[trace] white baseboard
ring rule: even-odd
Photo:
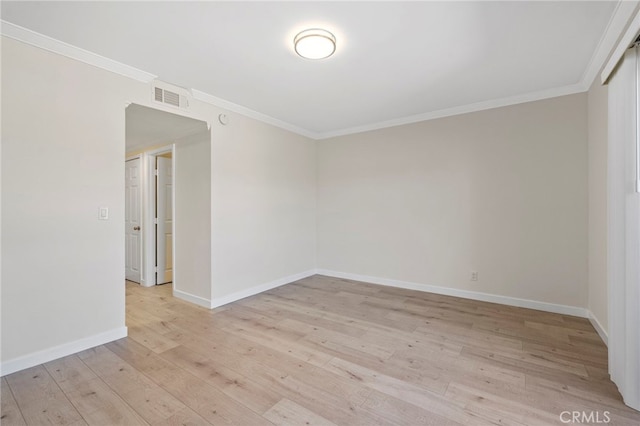
[[[0,368],[0,376],[4,376],[21,370],[35,366],[63,357],[122,338],[127,337],[127,327],[121,327],[109,331],[53,347],[6,361],[2,361]]]
[[[214,308],[263,292],[287,284],[315,275],[318,272],[315,270],[311,270],[295,274],[249,288],[248,289],[232,293],[228,295],[212,299],[210,308]]]
[[[211,300],[182,291],[174,288],[173,291],[173,296],[191,303],[210,309],[211,307]]]
[[[445,287],[422,284],[383,278],[354,274],[322,269],[317,269],[318,274],[337,278],[341,278],[394,287],[427,292],[444,295],[495,303],[544,311],[549,312],[575,316],[584,318],[588,318],[588,310],[584,308],[550,303],[499,295]]]
[[[224,296],[210,300],[174,289],[174,296],[187,301],[210,309],[224,305],[316,274],[394,287],[433,293],[501,304],[581,317],[588,318],[605,344],[608,344],[608,335],[596,317],[587,309],[573,306],[563,305],[458,289],[429,285],[322,269],[303,272],[285,277]],[[122,338],[127,337],[127,327],[121,327],[112,330],[6,361],[0,362],[0,377],[28,368],[38,365]]]
[[[608,335],[597,318],[590,310],[588,313],[588,318],[594,328],[605,344],[606,345],[608,346]]]

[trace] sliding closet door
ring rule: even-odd
[[[627,405],[640,410],[640,196],[638,184],[639,171],[638,132],[639,113],[638,100],[638,48],[634,47],[627,51],[609,81],[608,186],[608,236],[609,324],[609,369],[611,378],[618,387]]]

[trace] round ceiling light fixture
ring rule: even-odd
[[[336,51],[336,40],[334,34],[322,29],[307,29],[297,34],[294,39],[294,47],[297,54],[303,58],[312,59],[322,59],[330,57]]]

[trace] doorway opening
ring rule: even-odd
[[[174,294],[180,276],[189,278],[188,263],[184,257],[192,256],[190,226],[197,218],[198,210],[192,208],[193,200],[188,188],[193,186],[193,173],[198,169],[190,154],[194,139],[210,147],[210,134],[208,124],[202,121],[131,103],[126,109],[125,208],[125,280],[148,287],[170,283]],[[176,227],[182,229],[183,239],[176,244]],[[182,261],[176,257],[178,251],[184,252]],[[180,261],[185,269],[179,276]]]
[[[126,244],[125,254],[125,280],[148,286],[166,284],[173,282],[173,235],[174,197],[173,144],[167,147],[155,149],[127,158],[125,165],[125,237]],[[149,226],[142,227],[143,222],[148,222]],[[148,198],[143,197],[142,193],[148,193]],[[148,216],[145,221],[144,211]],[[148,274],[142,273],[146,269]],[[141,171],[148,170],[147,174]]]

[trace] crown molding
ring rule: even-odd
[[[325,139],[376,130],[424,121],[518,104],[584,92],[588,91],[596,78],[598,73],[604,66],[614,49],[618,40],[622,35],[629,22],[640,4],[639,0],[619,0],[602,37],[601,38],[580,81],[576,84],[508,97],[459,106],[401,118],[316,134],[316,139]],[[640,19],[640,11],[635,19]],[[624,35],[629,39],[630,35]]]
[[[2,35],[25,43],[94,66],[143,82],[148,83],[155,79],[155,75],[77,47],[3,20],[0,20],[0,31]]]
[[[640,30],[640,8],[635,8],[631,12],[627,22],[629,22],[626,31],[620,38],[619,42],[613,51],[601,74],[601,83],[605,85],[625,52],[635,40]],[[634,0],[633,4],[637,7],[640,2]],[[635,10],[635,15],[632,14]]]
[[[243,106],[192,88],[192,94],[194,99],[234,112],[283,129],[313,139],[319,139],[319,134],[267,115]]]
[[[588,91],[600,71],[613,51],[619,38],[625,29],[636,8],[640,2],[635,0],[633,1],[625,1],[619,0],[606,28],[586,69],[581,80]]]
[[[149,83],[156,79],[156,75],[141,70],[72,45],[0,19],[0,33],[5,36],[42,49],[109,71],[125,76],[144,83]],[[192,90],[193,98],[249,117],[298,134],[313,139],[317,139],[317,134],[294,125],[231,102],[197,90]]]
[[[508,97],[458,106],[405,117],[325,132],[314,132],[221,98],[193,89],[192,94],[194,99],[234,112],[314,140],[319,140],[392,127],[485,110],[513,105],[588,91],[596,76],[605,63],[640,2],[636,1],[619,0],[605,31],[579,83],[571,85]],[[4,36],[113,72],[148,84],[155,79],[155,75],[52,38],[0,19],[0,33]]]
[[[541,100],[584,92],[589,89],[579,82],[578,84],[571,85],[502,98],[470,104],[462,105],[450,108],[380,122],[328,132],[320,133],[317,139],[325,139],[376,130],[441,118],[486,110],[529,102]]]

